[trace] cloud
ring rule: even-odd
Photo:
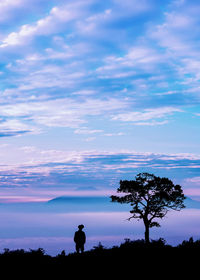
[[[1,0],[0,3],[0,22],[7,20],[12,12],[15,10],[17,9],[15,8],[23,7],[23,6],[26,2],[26,0]]]
[[[95,13],[91,14],[85,18],[81,19],[76,23],[77,31],[78,33],[87,37],[92,37],[96,39],[103,38],[110,41],[115,41],[119,38],[110,36],[110,34],[118,34],[119,30],[116,31],[115,24],[119,27],[121,22],[125,23],[127,19],[131,18],[133,21],[138,15],[142,15],[152,10],[152,0],[148,1],[144,0],[138,2],[134,0],[130,1],[130,0],[121,1],[117,0],[113,0],[105,6],[101,4],[101,8]]]
[[[192,2],[188,1],[175,1],[174,5],[172,5],[170,10],[164,14],[164,20],[162,24],[152,25],[148,33],[149,39],[153,39],[158,45],[158,47],[162,47],[165,51],[168,57],[169,62],[173,65],[176,72],[181,84],[185,83],[191,88],[197,87],[199,78],[199,63],[198,58],[200,53],[199,50],[198,27],[200,23],[198,14],[200,10],[200,4],[196,1]],[[187,87],[186,90],[187,93]]]
[[[152,30],[151,36],[155,39],[157,39],[159,44],[163,47],[167,48],[172,51],[176,53],[176,56],[180,56],[185,55],[189,56],[194,53],[195,47],[194,40],[197,35],[197,31],[196,27],[199,22],[199,19],[197,15],[197,12],[200,8],[199,4],[195,6],[193,2],[189,7],[183,4],[181,7],[172,9],[170,12],[165,12],[165,19],[163,23],[156,26],[154,26],[154,31]],[[194,32],[189,32],[192,28]],[[190,41],[187,40],[190,39]]]
[[[133,151],[126,151],[120,150],[116,152],[104,151],[101,152],[93,150],[83,151],[76,151],[41,149],[31,146],[27,146],[19,148],[10,145],[6,147],[0,147],[1,157],[0,173],[1,193],[3,192],[3,188],[10,187],[26,187],[26,190],[21,190],[21,195],[28,196],[30,187],[35,198],[44,188],[49,191],[42,196],[44,198],[53,191],[62,190],[67,192],[79,190],[90,187],[95,188],[95,191],[109,191],[115,189],[118,184],[120,179],[132,179],[137,174],[141,172],[148,172],[156,175],[163,176],[170,178],[177,183],[181,184],[186,189],[198,186],[199,178],[194,176],[200,170],[200,155],[186,154],[170,154],[140,153]]]
[[[130,0],[120,1],[116,0],[106,1],[59,1],[56,7],[51,1],[22,1],[7,1],[7,8],[0,11],[15,11],[14,3],[20,7],[35,6],[35,11],[27,10],[27,15],[16,12],[21,19],[8,22],[4,24],[0,35],[1,45],[0,51],[1,55],[0,133],[0,137],[24,135],[23,143],[42,146],[46,139],[52,149],[41,151],[38,147],[32,150],[28,148],[19,151],[6,149],[6,158],[0,169],[11,175],[4,183],[10,180],[16,185],[46,184],[53,185],[60,181],[63,187],[71,175],[75,178],[78,172],[82,176],[79,182],[91,174],[112,177],[145,169],[160,170],[168,170],[174,174],[172,169],[198,169],[199,163],[191,158],[183,159],[173,155],[164,157],[154,155],[133,157],[120,154],[108,154],[117,147],[134,146],[144,150],[159,149],[161,144],[164,151],[174,150],[177,146],[180,151],[191,150],[198,146],[192,136],[187,144],[189,133],[193,128],[194,111],[198,113],[198,109],[191,106],[198,106],[200,85],[199,80],[200,64],[198,60],[199,54],[199,7],[188,1],[164,1]],[[60,144],[65,142],[66,133],[69,141],[68,147],[77,146],[81,150],[90,145],[87,141],[95,141],[90,144],[100,150],[110,146],[109,152],[82,154],[56,150]],[[159,131],[154,128],[156,140],[161,134],[163,143],[145,143],[140,141],[149,129],[147,126],[159,126]],[[24,137],[28,134],[44,133],[35,137]],[[21,141],[16,137],[12,139],[19,146]],[[134,138],[134,133],[140,130],[138,137]],[[173,130],[175,126],[179,128],[175,134]],[[182,128],[185,116],[187,121]],[[174,137],[168,137],[173,132]],[[170,124],[162,128],[166,124]]]
[[[150,10],[151,8],[152,10],[152,1],[143,0],[139,1],[135,0],[124,0],[123,2],[119,0],[113,0],[113,3],[117,5],[118,11],[122,11],[122,12],[126,11],[126,13],[131,14],[131,15],[145,12]]]
[[[112,120],[119,120],[125,122],[133,122],[133,124],[138,125],[157,125],[166,124],[167,122],[166,120],[159,122],[154,120],[157,119],[162,119],[167,117],[177,112],[183,112],[180,109],[171,107],[161,107],[163,108],[146,109],[142,112],[132,112],[124,113],[113,116]],[[147,120],[151,120],[151,122],[146,122]]]
[[[93,35],[96,36],[96,31],[97,33],[98,28],[102,28],[101,24],[105,24],[105,22],[110,20],[111,18],[112,10],[110,9],[106,9],[106,10],[100,13],[90,16],[83,21],[81,21],[77,22],[77,26],[78,32],[87,36],[89,35]]]
[[[168,124],[169,121],[168,120],[160,121],[156,121],[152,120],[151,122],[135,122],[134,125],[141,126],[155,126]]]
[[[17,136],[22,135],[26,133],[34,133],[34,134],[39,132],[39,130],[38,129],[33,127],[31,129],[30,125],[28,125],[16,119],[8,119],[4,121],[1,121],[0,124],[0,137]]]
[[[143,71],[148,73],[152,71],[157,66],[161,64],[167,59],[156,50],[147,46],[134,46],[129,49],[125,55],[120,57],[114,56],[105,57],[104,61],[105,65],[98,68],[96,70],[100,78],[122,78],[138,76],[138,71]]]
[[[185,180],[187,183],[191,183],[199,186],[200,184],[200,177],[191,177],[193,178],[188,178]]]
[[[106,133],[103,135],[109,137],[118,136],[122,136],[126,134],[122,132],[117,132],[119,133]]]
[[[87,137],[85,141],[88,142],[94,141],[96,138],[97,137],[88,137],[88,139]]]
[[[103,130],[99,130],[95,129],[94,130],[86,128],[88,127],[83,127],[79,129],[77,129],[73,132],[76,134],[86,134],[86,135],[90,134],[94,134],[103,132]]]
[[[29,102],[21,102],[14,104],[0,105],[1,116],[7,119],[0,126],[1,132],[13,132],[14,134],[18,131],[21,133],[33,132],[38,133],[43,131],[43,127],[50,127],[48,128],[59,127],[74,128],[74,134],[93,134],[102,133],[103,129],[89,129],[83,125],[87,123],[89,117],[103,116],[109,120],[125,122],[131,122],[136,125],[165,125],[168,121],[168,117],[176,113],[182,112],[182,110],[174,107],[165,107],[146,109],[142,111],[137,111],[133,112],[126,100],[123,100],[111,98],[103,99],[87,98],[81,101],[70,98],[61,98],[59,99]],[[118,114],[119,110],[123,112],[119,113]]]
[[[28,43],[36,36],[46,36],[52,34],[54,34],[63,28],[63,23],[65,24],[76,19],[78,19],[83,10],[83,4],[80,2],[76,2],[72,4],[71,3],[60,7],[56,6],[52,8],[47,16],[39,20],[32,24],[25,24],[20,27],[19,31],[15,32],[12,32],[5,37],[0,45],[0,48],[5,48],[11,46],[23,45]]]
[[[14,104],[0,105],[1,116],[9,118],[20,118],[30,122],[31,121],[32,123],[49,127],[62,127],[77,128],[81,125],[87,122],[87,116],[109,115],[113,112],[117,110],[125,108],[127,105],[125,101],[120,100],[111,98],[109,99],[97,99],[89,98],[81,102],[74,100],[70,98],[61,98],[63,99],[48,100],[37,102],[20,103]],[[76,133],[89,133],[92,131],[85,131],[83,127],[82,129],[76,130]],[[19,126],[19,122],[14,120],[12,123],[16,122],[16,126]],[[96,130],[91,132],[95,133],[99,132],[101,131]],[[3,123],[5,128],[7,123]]]

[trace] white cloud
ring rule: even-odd
[[[159,47],[162,47],[165,51],[165,53],[168,58],[168,65],[172,66],[174,71],[177,73],[177,77],[181,84],[193,88],[194,86],[194,82],[196,83],[195,88],[199,83],[199,74],[200,64],[198,58],[200,54],[199,49],[200,46],[199,41],[199,36],[198,27],[200,22],[199,17],[200,5],[196,1],[192,2],[188,1],[175,1],[171,8],[169,12],[165,13],[165,17],[163,23],[156,26],[154,24],[148,31],[147,38],[157,43]],[[187,88],[185,92],[189,92]]]
[[[63,23],[67,23],[75,19],[78,19],[83,10],[83,3],[78,2],[73,4],[68,4],[61,7],[54,7],[52,8],[47,16],[39,20],[32,24],[26,24],[20,27],[19,31],[17,32],[11,32],[8,36],[3,39],[1,44],[0,45],[1,49],[6,47],[26,44],[36,36],[43,35],[48,35],[56,33],[58,30],[62,29],[63,25]]]
[[[43,150],[32,146],[16,147],[9,145],[8,147],[0,146],[1,160],[0,171],[0,177],[1,185],[10,185],[20,186],[26,184],[38,184],[38,177],[41,183],[41,176],[46,176],[44,184],[55,186],[57,184],[55,180],[59,180],[59,176],[66,176],[69,174],[75,176],[79,176],[80,173],[87,177],[92,175],[93,179],[96,176],[109,174],[117,178],[118,181],[120,173],[133,174],[137,171],[136,168],[148,169],[150,168],[154,170],[154,172],[160,172],[160,169],[172,170],[181,168],[185,170],[184,178],[180,179],[186,184],[195,185],[199,184],[199,177],[194,177],[186,180],[188,173],[191,177],[191,168],[194,169],[194,174],[195,174],[200,165],[200,156],[191,154],[166,154],[140,153],[133,151],[126,151],[120,150],[116,152],[88,150],[89,151],[80,151],[54,150],[49,149]],[[95,137],[90,137],[85,140],[87,141],[91,141],[95,140]],[[57,177],[53,179],[50,174],[57,174]],[[116,171],[119,176],[116,177]],[[61,181],[60,186],[63,186]],[[66,181],[64,185],[66,188]]]
[[[121,132],[117,133],[106,133],[103,135],[109,137],[116,136],[122,136],[126,134],[124,133]]]
[[[93,141],[97,138],[95,137],[89,137],[84,141],[89,142]]]
[[[76,25],[77,25],[78,31],[79,32],[85,34],[86,36],[90,34],[96,35],[97,30],[98,30],[102,23],[104,23],[110,19],[112,12],[112,10],[108,9],[103,12],[98,14],[93,15],[87,18],[83,21],[78,21]]]
[[[111,37],[109,31],[108,33],[108,29],[113,33],[115,29],[113,23],[128,17],[135,18],[133,17],[137,16],[152,9],[152,5],[151,1],[143,0],[139,1],[135,0],[123,0],[125,1],[117,0],[112,0],[109,6],[106,5],[106,8],[102,11],[98,12],[78,21],[77,20],[76,26],[79,33],[83,34],[87,37],[91,35],[96,38],[102,37],[110,39],[109,40],[113,39],[111,34]]]
[[[1,0],[0,3],[0,22],[5,21],[3,20],[8,19],[10,13],[15,9],[21,6],[21,7],[25,4],[26,0]]]
[[[137,125],[150,125],[165,124],[166,122],[167,121],[158,122],[156,121],[155,123],[155,119],[160,119],[165,118],[174,113],[179,112],[183,112],[180,109],[172,107],[159,107],[161,108],[147,109],[146,109],[142,112],[131,112],[119,114],[112,117],[113,120],[119,120],[125,122],[132,122]],[[144,122],[148,120],[152,120],[152,122]]]
[[[151,122],[135,122],[134,125],[141,126],[154,126],[167,124],[169,121],[168,120],[160,121],[156,121],[152,120]]]
[[[84,43],[79,43],[71,45],[69,45],[63,42],[61,46],[60,45],[58,50],[53,48],[46,48],[43,52],[43,53],[38,52],[34,52],[27,55],[25,58],[16,60],[17,67],[28,66],[36,66],[42,62],[44,63],[53,60],[59,60],[64,61],[75,58],[75,57],[79,57],[86,54],[90,51],[90,49],[88,45]],[[10,66],[10,68],[15,68],[11,66]]]
[[[5,7],[16,6],[20,5],[23,1],[24,0],[1,0],[0,3],[0,9]]]
[[[35,102],[23,103],[4,105],[0,105],[0,111],[2,116],[15,118],[18,117],[22,117],[26,120],[31,120],[33,123],[50,127],[65,127],[78,128],[82,124],[86,122],[86,116],[110,115],[112,111],[113,112],[117,110],[125,108],[128,105],[125,101],[112,98],[103,100],[104,99],[95,99],[89,98],[82,102],[78,101],[68,98],[61,98],[63,99],[50,100]]]
[[[96,71],[100,78],[125,78],[133,76],[133,77],[138,75],[138,71],[145,73],[147,72],[153,74],[153,72],[157,71],[158,66],[165,62],[166,64],[167,59],[166,55],[160,54],[157,50],[152,48],[147,45],[145,46],[131,46],[124,56],[109,56],[104,59],[104,65],[97,68]]]
[[[200,185],[200,177],[193,177],[192,178],[188,178],[185,180],[188,184],[189,183]]]
[[[199,45],[197,42],[198,35],[198,31],[197,27],[199,24],[199,17],[197,11],[200,11],[200,6],[192,4],[188,7],[187,2],[185,6],[183,1],[181,9],[176,7],[171,11],[165,14],[165,19],[163,23],[156,26],[152,26],[148,36],[156,40],[157,40],[158,44],[168,50],[168,55],[170,55],[171,59],[189,58],[194,56],[196,57],[199,52]]]
[[[141,1],[135,0],[123,0],[125,1],[117,0],[113,0],[113,3],[117,5],[116,6],[119,14],[120,13],[120,11],[122,15],[125,11],[127,15],[136,15],[147,11],[151,9],[152,9],[152,1],[148,0],[139,0]]]
[[[33,133],[31,134],[39,133],[39,129],[37,128],[24,123],[16,119],[7,119],[7,120],[0,122],[0,136],[17,136],[26,133]]]
[[[73,132],[76,134],[87,134],[85,135],[90,134],[94,134],[103,132],[103,130],[99,130],[95,129],[91,130],[93,129],[88,129],[87,127],[84,127],[77,129]]]

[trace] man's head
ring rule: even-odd
[[[84,224],[83,226],[82,224],[78,226],[79,230],[82,230],[84,228]]]

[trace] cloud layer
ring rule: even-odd
[[[185,192],[192,196],[199,196],[198,185],[200,180],[197,175],[200,169],[200,156],[192,154],[165,154],[139,153],[132,151],[124,151],[114,152],[82,151],[82,152],[62,150],[41,150],[32,146],[28,146],[19,148],[7,147],[7,151],[5,151],[6,146],[2,146],[1,151],[0,180],[2,188],[0,193],[2,201],[41,201],[62,195],[108,195],[117,189],[120,179],[133,179],[138,173],[143,172],[155,173],[155,175],[167,177],[171,179],[176,183],[181,184]]]
[[[83,172],[82,178],[93,171],[94,179],[96,173],[103,174],[120,174],[143,170],[197,170],[200,162],[190,159],[179,159],[173,154],[198,154],[199,144],[199,109],[200,96],[199,71],[200,67],[199,54],[199,14],[200,6],[198,1],[164,1],[157,0],[125,1],[111,0],[104,2],[97,0],[78,1],[15,0],[0,1],[1,28],[0,39],[1,69],[0,74],[0,139],[3,146],[4,160],[1,167],[2,177],[3,184],[18,184],[24,180],[25,185],[32,184],[40,178],[38,174],[49,176],[48,183],[65,182],[64,174]],[[131,154],[117,153],[124,150],[136,151],[136,158]],[[165,157],[165,161],[161,155],[174,155]],[[175,178],[180,177],[177,171]]]

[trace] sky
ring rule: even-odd
[[[200,21],[199,17],[200,5],[199,0],[109,0],[105,1],[95,0],[0,0],[0,165],[0,203],[33,202],[45,202],[58,196],[105,196],[111,194],[118,187],[120,179],[133,179],[135,175],[141,172],[148,172],[167,177],[182,186],[186,195],[200,200],[200,135],[199,131],[200,115],[200,46],[199,33]]]

